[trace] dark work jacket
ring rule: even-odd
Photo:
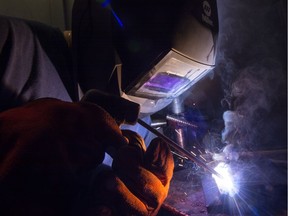
[[[59,29],[51,27],[41,23],[16,18],[0,16],[0,111],[21,105],[25,102],[44,97],[52,97],[68,101],[73,101],[78,100],[77,95],[77,85],[72,70],[71,55],[70,51],[61,31]]]

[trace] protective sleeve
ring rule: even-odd
[[[44,97],[52,97],[67,101],[77,100],[76,83],[72,73],[71,64],[69,55],[68,47],[61,31],[57,29],[44,24],[10,17],[0,16],[0,105],[0,111],[21,105],[25,102]]]

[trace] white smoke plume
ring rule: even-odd
[[[220,30],[216,71],[221,77],[225,95],[224,101],[228,109],[223,115],[225,127],[222,134],[222,139],[225,144],[237,146],[237,150],[244,149],[248,150],[271,148],[280,148],[286,145],[286,107],[287,95],[286,86],[287,82],[286,47],[286,15],[285,2],[281,0],[267,1],[253,0],[249,1],[245,0],[241,1],[223,0],[218,1],[219,21]]]
[[[228,160],[236,182],[241,186],[239,197],[245,197],[244,201],[240,199],[245,213],[239,215],[287,215],[287,195],[285,191],[287,187],[287,152],[287,23],[287,0],[218,0],[219,20],[219,39],[216,72],[221,78],[224,95],[222,104],[225,109],[223,116],[224,127],[221,134],[222,142],[226,145],[221,153],[214,156],[214,160]],[[284,156],[277,153],[275,158],[270,157],[273,150],[284,152]],[[263,152],[270,152],[269,156],[263,156]]]

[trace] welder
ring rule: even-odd
[[[167,195],[173,171],[173,158],[167,145],[159,139],[153,140],[147,149],[143,139],[138,133],[127,130],[120,130],[120,124],[131,121],[131,117],[123,115],[121,105],[127,101],[102,94],[102,100],[98,104],[85,101],[73,101],[61,79],[50,57],[40,44],[39,33],[52,33],[54,43],[60,36],[59,32],[44,25],[6,17],[1,17],[1,91],[0,140],[0,215],[134,215],[156,215]],[[112,168],[101,164],[106,150],[114,158]],[[134,103],[127,102],[125,113],[134,113],[134,122],[138,113]]]
[[[163,108],[211,69],[215,56],[214,34],[210,37],[211,32],[199,27],[198,34],[203,34],[213,40],[207,40],[198,59],[194,61],[189,58],[190,52],[186,53],[186,44],[173,43],[177,48],[167,49],[168,40],[162,40],[163,44],[159,44],[157,52],[149,50],[145,53],[164,60],[170,65],[176,63],[181,70],[171,73],[160,71],[168,66],[160,60],[156,74],[141,76],[140,83],[131,82],[141,73],[135,74],[135,66],[149,66],[146,61],[141,65],[136,64],[141,53],[128,53],[122,48],[121,36],[116,41],[117,52],[116,56],[110,34],[109,19],[100,19],[108,14],[118,26],[111,31],[122,32],[122,23],[113,7],[107,1],[75,0],[73,11],[72,44],[72,57],[69,48],[63,45],[63,38],[58,30],[34,22],[4,17],[0,17],[1,30],[0,43],[1,58],[0,63],[1,99],[0,128],[0,215],[157,215],[168,193],[170,182],[173,174],[174,162],[168,145],[157,137],[147,144],[139,133],[122,127],[123,123],[134,124],[138,118],[137,105],[140,104],[140,113],[143,118]],[[161,79],[167,79],[172,83],[162,88],[153,86]],[[112,167],[102,164],[106,153],[113,157]],[[136,44],[131,51],[139,48],[152,48],[156,43]],[[123,74],[126,78],[119,82],[119,60],[123,61]],[[208,9],[205,14],[207,25],[213,25],[211,13]],[[171,24],[175,24],[170,14],[173,7],[169,6],[169,10],[164,13],[170,17]],[[173,28],[173,33],[185,30],[187,26],[183,25],[178,28]],[[165,45],[166,51],[158,56],[160,45]],[[169,25],[164,29],[154,32],[163,34],[168,33]],[[166,1],[159,1],[157,9]],[[126,46],[135,41],[128,39]],[[199,50],[198,43],[193,52]],[[81,92],[79,97],[78,90],[78,83]],[[203,5],[207,7],[208,2],[204,1]],[[186,38],[193,39],[189,33]],[[144,56],[144,60],[151,60]],[[127,32],[122,35],[124,39]],[[51,47],[56,44],[56,49]]]

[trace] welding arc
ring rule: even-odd
[[[210,172],[210,173],[215,175],[222,179],[223,177],[217,172],[213,169],[208,166],[202,161],[193,155],[188,151],[184,149],[175,142],[155,129],[151,126],[140,119],[138,119],[137,122],[142,126],[148,130],[153,133],[160,138],[161,138],[168,144],[173,148],[184,155],[185,156],[192,161],[196,163],[196,164]]]

